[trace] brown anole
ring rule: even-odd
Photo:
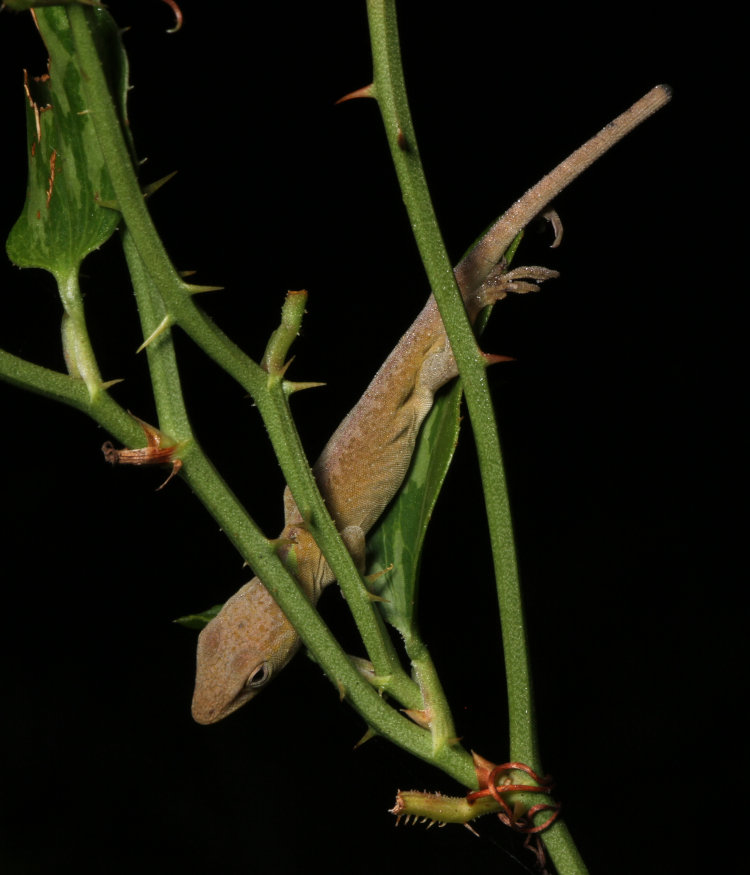
[[[433,296],[384,363],[354,408],[337,428],[312,470],[330,513],[358,566],[364,563],[365,536],[401,486],[409,466],[420,426],[432,405],[435,392],[457,375],[456,364]],[[199,635],[196,680],[191,712],[197,722],[206,724],[218,721],[249,701],[286,665],[300,646],[299,636],[257,576],[234,594]],[[532,187],[493,225],[457,267],[454,272],[472,323],[484,307],[509,293],[537,289],[533,283],[558,275],[542,267],[519,268],[506,272],[501,259],[518,232],[543,211],[558,193],[628,132],[670,100],[670,90],[658,85]],[[284,495],[285,525],[280,537],[282,555],[293,551],[296,578],[313,604],[334,578],[287,488]]]

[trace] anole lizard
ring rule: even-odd
[[[433,296],[383,364],[366,391],[329,440],[313,470],[330,513],[358,565],[363,565],[365,537],[400,487],[407,472],[420,426],[432,405],[435,392],[457,375],[456,364]],[[252,699],[293,656],[301,643],[298,635],[257,576],[232,596],[199,636],[196,681],[191,713],[196,721],[205,724],[218,721]],[[538,288],[532,282],[557,276],[556,272],[538,267],[519,268],[505,273],[501,258],[515,237],[568,184],[615,143],[670,99],[669,88],[657,86],[536,184],[494,224],[454,271],[472,323],[483,308],[512,292]],[[323,589],[334,580],[287,487],[284,494],[285,526],[281,534],[282,555],[292,549],[297,579],[312,602],[316,603]]]

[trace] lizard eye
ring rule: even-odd
[[[245,687],[251,689],[256,689],[262,687],[270,680],[272,672],[272,667],[270,663],[266,661],[264,661],[252,672],[245,683]]]

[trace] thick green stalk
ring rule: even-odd
[[[123,408],[112,399],[106,391],[99,391],[93,400],[83,380],[49,369],[23,359],[4,350],[0,350],[0,377],[11,384],[75,408],[87,414],[121,442],[129,446],[138,446],[143,444],[143,432],[134,418]]]
[[[485,363],[477,344],[442,240],[421,164],[406,93],[400,55],[394,0],[368,0],[374,67],[373,95],[379,103],[404,200],[423,262],[448,333],[462,379],[476,441],[481,470],[498,587],[508,688],[510,719],[510,754],[512,759],[525,762],[538,772],[540,766],[534,727],[530,672],[517,564],[505,477],[493,408],[485,376]]]
[[[430,733],[420,728],[389,706],[359,673],[308,600],[300,591],[264,535],[255,525],[195,442],[191,440],[181,452],[183,464],[182,474],[189,486],[218,522],[242,556],[252,557],[254,570],[269,586],[294,625],[304,631],[306,645],[334,683],[344,690],[352,704],[375,731],[417,756],[439,767],[462,783],[472,786],[474,771],[469,755],[460,747],[445,748],[436,755],[433,751]],[[36,365],[0,350],[0,373],[8,382],[70,405],[88,414],[129,447],[143,444],[143,434],[139,423],[103,391],[92,401],[84,381]],[[163,343],[154,369],[155,382],[170,392],[175,388],[176,362],[169,362],[171,342]],[[182,403],[171,401],[172,413],[165,416],[165,428],[185,434],[174,411]],[[146,301],[146,310],[152,320],[158,318],[158,308]],[[412,703],[418,707],[422,700]]]
[[[179,441],[194,440],[193,435],[184,401],[171,331],[168,327],[145,347],[160,430],[173,437],[179,435]],[[122,233],[122,242],[144,336],[150,338],[167,315],[164,305],[142,261],[127,226]]]
[[[164,302],[168,324],[178,325],[252,396],[261,414],[288,484],[303,515],[307,519],[337,578],[379,675],[390,677],[394,694],[416,705],[417,688],[400,669],[384,634],[381,622],[356,569],[328,514],[313,478],[289,411],[286,392],[196,307],[190,296],[190,287],[177,274],[154,228],[132,165],[131,158],[88,25],[91,10],[75,6],[67,11],[83,75],[88,105],[115,192],[118,206],[124,217],[135,248]],[[269,580],[268,588],[286,611],[283,596]],[[188,439],[189,435],[175,429],[169,433],[176,440]],[[257,570],[257,564],[252,557],[246,556]]]
[[[485,377],[485,363],[477,346],[441,236],[424,175],[410,114],[402,70],[394,0],[367,0],[374,65],[373,95],[379,103],[392,156],[416,241],[451,343],[463,384],[476,442],[484,492],[497,584],[508,692],[511,759],[525,763],[542,774],[536,734],[528,649],[519,577],[506,482],[494,412]],[[580,875],[587,870],[564,824],[559,819],[544,834],[545,843],[561,875]]]
[[[243,555],[252,558],[254,569],[263,580],[273,581],[286,576],[281,599],[283,608],[294,624],[305,631],[305,641],[312,654],[326,669],[330,678],[340,686],[370,725],[377,731],[421,757],[434,761],[429,734],[414,725],[388,706],[359,674],[305,596],[294,586],[268,541],[250,519],[193,438],[181,453],[184,477],[189,485],[218,521]],[[184,438],[190,431],[183,400],[175,353],[170,331],[166,329],[147,348],[150,368],[161,427]],[[163,305],[128,231],[123,234],[123,243],[131,274],[144,334],[149,337],[164,318]],[[470,778],[469,760],[464,751],[457,749],[441,757],[443,767],[451,774]]]
[[[176,273],[151,222],[109,92],[87,22],[90,11],[75,6],[67,11],[81,64],[89,106],[120,208],[139,257],[162,297],[170,321],[184,329],[199,346],[241,384],[253,397],[265,422],[284,473],[302,513],[309,518],[315,534],[347,598],[379,675],[390,677],[389,687],[399,698],[416,705],[418,689],[398,667],[373,606],[350,557],[336,531],[318,491],[292,421],[284,389],[228,339],[192,302],[188,287]],[[185,478],[268,587],[331,678],[340,681],[369,724],[395,741],[434,761],[423,741],[415,749],[414,725],[393,712],[356,673],[312,607],[296,588],[258,530],[236,531],[239,520],[247,517],[194,444],[181,452]],[[452,773],[458,768],[472,780],[466,752],[450,751],[444,755]],[[190,439],[176,421],[169,432],[175,440]]]

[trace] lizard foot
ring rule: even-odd
[[[482,285],[477,294],[480,298],[481,305],[485,306],[502,299],[510,292],[521,294],[539,290],[539,283],[559,277],[559,272],[554,270],[539,266],[522,266],[506,272],[503,265],[499,265],[489,276]]]

